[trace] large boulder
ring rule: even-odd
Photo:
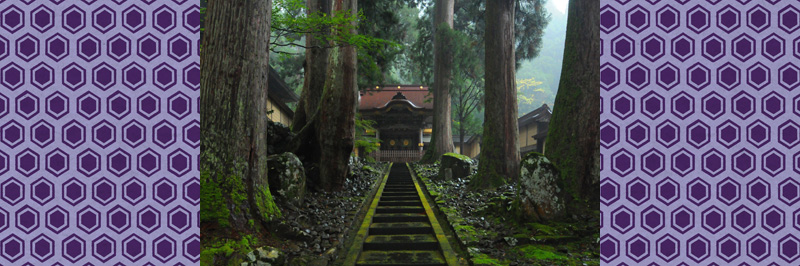
[[[270,191],[279,198],[293,205],[298,207],[302,204],[306,189],[306,178],[303,165],[296,155],[290,152],[286,152],[281,154],[268,156],[267,160],[268,168],[268,176]]]
[[[562,197],[562,190],[559,186],[558,182],[560,177],[559,172],[556,168],[543,154],[532,152],[527,154],[522,158],[521,165],[521,170],[519,182],[520,196],[520,208],[525,218],[535,221],[545,221],[555,219],[564,213],[564,201]]]
[[[240,266],[281,266],[285,265],[287,258],[286,254],[277,249],[273,247],[268,246],[264,246],[250,252],[246,254],[246,262],[242,262]]]
[[[440,160],[439,173],[438,172],[439,179],[447,180],[451,180],[461,178],[465,178],[472,174],[472,161],[469,157],[462,155],[454,153],[446,153],[441,156]]]

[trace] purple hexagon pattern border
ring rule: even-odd
[[[800,27],[800,3],[793,0],[687,0],[665,1],[601,0],[600,18],[601,40],[601,154],[601,232],[599,241],[602,264],[610,265],[800,265],[800,130]]]
[[[197,1],[176,0],[142,1],[124,0],[102,1],[94,0],[0,1],[0,265],[190,265],[199,263],[200,247],[198,212],[200,192],[197,165],[199,133],[199,58],[198,53],[200,10]]]

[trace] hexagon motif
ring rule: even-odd
[[[30,34],[26,34],[20,38],[16,42],[16,47],[15,52],[17,56],[27,62],[28,62],[39,55],[39,40],[34,37]]]
[[[627,185],[627,193],[626,198],[635,204],[640,205],[649,199],[649,183],[644,182],[642,179],[638,177],[631,181]]]
[[[0,242],[0,246],[4,248],[0,250],[0,254],[4,258],[11,262],[15,262],[16,261],[24,256],[25,245],[25,241],[13,234],[11,234]]]
[[[153,127],[153,138],[155,143],[159,146],[163,148],[167,148],[171,144],[175,143],[176,139],[176,128],[167,121],[164,120]]]
[[[641,33],[641,31],[645,29],[649,24],[649,12],[641,6],[637,5],[627,11],[626,15],[627,27],[637,33]]]
[[[19,182],[19,181],[12,177],[2,183],[1,188],[2,186],[2,194],[0,194],[0,198],[5,202],[13,206],[20,202],[25,198],[24,193],[25,193],[23,184]]]
[[[187,116],[191,111],[191,101],[189,97],[179,91],[178,93],[172,95],[168,100],[168,113],[177,118],[181,119]]]
[[[18,88],[23,85],[25,80],[24,71],[21,67],[14,63],[10,63],[2,68],[0,71],[2,78],[0,83],[12,91]]]
[[[600,82],[601,88],[606,89],[604,90],[609,90],[619,85],[619,70],[615,67],[610,64],[606,63],[601,66],[600,73]]]
[[[35,238],[31,242],[31,254],[35,258],[41,262],[43,262],[53,257],[54,253],[54,241],[45,235],[41,234]]]
[[[711,247],[710,241],[701,235],[698,234],[693,237],[687,241],[687,254],[689,258],[698,263],[706,259],[710,256],[710,245]]]
[[[702,204],[710,199],[710,185],[706,182],[700,178],[696,178],[687,184],[687,189],[688,199],[693,203],[697,205],[701,205]]]
[[[788,205],[791,205],[797,202],[800,198],[800,184],[792,179],[788,178],[779,184],[779,199]]]
[[[729,206],[740,199],[741,195],[740,194],[740,185],[735,181],[732,178],[728,177],[721,182],[717,184],[717,189],[716,191],[717,195],[717,199],[722,202]]]
[[[645,114],[648,118],[654,119],[658,117],[663,114],[665,109],[664,104],[664,98],[661,96],[653,92],[648,92],[641,100],[641,113]]]
[[[725,55],[725,44],[724,40],[715,34],[712,34],[702,40],[702,53],[703,57],[713,62],[721,58]]]
[[[85,232],[85,233],[90,234],[99,228],[100,228],[100,213],[92,207],[86,207],[80,210],[77,214],[78,228]]]
[[[165,206],[174,200],[177,196],[176,185],[167,179],[163,178],[157,182],[153,184],[153,198],[159,203]]]
[[[117,91],[112,94],[107,99],[107,112],[117,119],[121,119],[126,116],[131,112],[130,103],[130,98],[121,92]]]
[[[720,152],[715,149],[712,149],[702,155],[702,166],[703,172],[711,176],[717,176],[725,170],[725,156]]]
[[[28,91],[25,91],[16,98],[16,103],[15,112],[19,115],[26,119],[30,119],[39,112],[39,98],[34,95]]]
[[[164,234],[154,240],[153,241],[153,255],[160,261],[165,263],[169,260],[175,257],[176,253],[177,253],[176,249],[177,243],[166,234]]]
[[[788,148],[794,147],[800,140],[800,128],[797,124],[790,120],[780,125],[778,130],[779,134],[779,143],[780,143]]]
[[[0,174],[3,174],[9,170],[9,156],[1,151],[0,152]]]
[[[755,113],[755,98],[743,91],[735,95],[731,100],[732,112],[738,117],[742,119],[746,119],[750,116]]]
[[[784,40],[777,35],[773,34],[768,37],[762,40],[762,49],[761,54],[773,62],[775,61],[784,55]]]
[[[702,227],[708,231],[712,233],[716,233],[720,231],[725,225],[725,213],[718,208],[713,206],[703,211],[701,215],[702,219]]]
[[[151,92],[148,91],[137,99],[138,106],[137,113],[146,118],[150,119],[156,115],[160,112],[160,98],[155,95]]]
[[[797,67],[790,63],[785,64],[787,65],[782,66],[779,70],[779,84],[783,87],[788,90],[792,90],[800,85],[800,71]]]
[[[651,61],[655,61],[660,58],[665,54],[666,47],[666,43],[664,39],[655,34],[652,34],[647,37],[641,41],[641,54],[646,58]]]
[[[101,157],[95,152],[90,149],[86,149],[78,155],[78,171],[82,173],[87,176],[90,176],[100,171],[101,167]]]
[[[187,258],[193,262],[198,262],[200,257],[201,248],[199,235],[195,234],[188,238],[183,241],[183,256]]]
[[[668,262],[674,260],[680,253],[680,241],[668,234],[657,240],[656,244],[657,256]]]
[[[600,27],[603,32],[608,33],[618,28],[619,26],[619,12],[610,6],[604,5],[600,11]]]
[[[727,63],[721,67],[717,69],[717,79],[716,83],[726,89],[730,90],[736,87],[741,84],[740,77],[740,70],[734,65],[730,63]]]
[[[164,5],[153,12],[153,26],[160,32],[165,34],[176,27],[176,15],[175,11],[168,7],[169,6]]]
[[[31,21],[34,28],[40,32],[44,33],[46,31],[52,28],[54,24],[54,12],[50,9],[43,5],[41,5],[35,9],[31,12],[32,16]]]
[[[2,95],[0,95],[0,119],[9,113],[9,108],[8,108],[10,104],[9,100],[6,96]]]
[[[748,27],[759,33],[761,32],[769,26],[770,17],[770,13],[760,5],[758,5],[751,9],[747,11],[747,23]]]
[[[621,176],[625,176],[629,174],[634,170],[635,162],[634,156],[627,150],[621,149],[612,155],[612,171],[620,175]]]
[[[181,176],[185,174],[191,170],[191,156],[183,150],[179,149],[171,153],[168,157],[168,167],[169,171],[177,176]]]
[[[685,34],[682,34],[675,38],[671,42],[672,44],[671,55],[676,58],[683,62],[694,55],[694,44],[692,39]]]
[[[619,257],[619,241],[610,235],[607,234],[600,238],[600,255],[601,259],[605,262],[609,262]]]
[[[119,62],[127,57],[131,54],[130,47],[131,42],[128,38],[121,34],[118,34],[108,40],[107,45],[107,55],[113,59]]]
[[[730,148],[735,145],[740,141],[740,129],[738,125],[734,123],[730,120],[728,120],[718,126],[716,132],[717,138],[717,142],[721,144],[727,148]]]
[[[124,125],[122,129],[123,137],[123,142],[124,142],[132,147],[136,147],[144,142],[146,138],[145,126],[135,120],[133,120],[128,123]]]
[[[797,30],[800,26],[800,12],[795,7],[791,6],[787,6],[787,7],[779,11],[778,17],[779,19],[779,28],[783,30],[788,33],[792,33]]]
[[[785,213],[774,205],[762,212],[761,222],[762,220],[762,227],[769,232],[774,234],[785,227],[784,221],[784,217]]]
[[[0,141],[9,147],[13,148],[24,142],[25,136],[24,132],[25,128],[20,124],[16,121],[12,120],[0,127],[0,134],[1,136]]]
[[[111,182],[106,178],[104,177],[97,181],[92,184],[92,199],[104,206],[111,202],[111,201],[115,199],[115,195],[116,185],[112,182]]]
[[[103,90],[106,90],[116,84],[116,70],[104,62],[97,66],[92,70],[93,75],[92,76],[92,84]]]
[[[5,37],[0,36],[0,59],[2,59],[6,58],[9,54],[9,43],[8,39],[4,38]]]
[[[47,56],[55,61],[59,61],[64,58],[69,54],[69,42],[66,38],[59,34],[56,34],[49,38],[45,41],[46,45],[45,53]]]
[[[675,210],[671,214],[671,227],[682,234],[685,233],[689,230],[694,227],[694,212],[685,206],[681,206]]]
[[[679,127],[671,121],[668,120],[657,126],[656,131],[656,138],[657,142],[667,147],[671,147],[680,140]]]
[[[76,63],[72,63],[65,68],[62,73],[62,84],[74,91],[84,85],[85,85],[86,81],[85,74],[85,70]]]
[[[779,240],[778,247],[779,252],[779,257],[790,263],[796,260],[800,255],[800,240],[792,235],[790,234]]]
[[[717,12],[716,20],[717,24],[717,27],[721,29],[727,33],[731,33],[731,32],[739,27],[740,23],[739,19],[740,15],[739,11],[731,6],[728,5],[723,8]]]
[[[148,234],[154,231],[159,228],[161,215],[159,211],[150,206],[148,206],[141,210],[137,213],[138,221],[137,227]]]
[[[626,78],[627,76],[626,84],[638,90],[640,90],[649,84],[649,69],[645,67],[640,63],[637,63],[627,69],[627,73]],[[612,68],[614,66],[608,65]]]
[[[729,263],[740,256],[740,241],[736,238],[729,234],[728,234],[717,241],[717,255],[724,260]]]
[[[725,103],[724,98],[715,92],[712,92],[702,98],[702,113],[710,118],[715,119],[719,118],[725,111]]]
[[[131,161],[131,155],[121,149],[118,149],[108,155],[107,164],[108,169],[114,174],[119,177],[120,177],[126,173],[131,170],[130,159]]]
[[[144,240],[140,237],[134,234],[132,234],[127,238],[123,240],[122,244],[123,256],[128,259],[135,262],[144,257],[146,253],[146,245]]]
[[[690,86],[696,90],[700,90],[709,85],[710,83],[710,79],[711,71],[707,68],[701,64],[698,63],[687,69],[687,82]]]
[[[45,204],[53,199],[54,199],[55,189],[53,183],[44,178],[39,178],[35,182],[31,184],[31,197],[33,200],[41,205]]]
[[[25,233],[29,234],[39,227],[39,212],[27,205],[25,205],[16,212],[15,218],[16,228]]]
[[[146,12],[140,8],[136,6],[132,6],[127,9],[123,11],[123,27],[124,27],[134,33],[140,30],[145,26],[146,20]]]
[[[86,245],[85,241],[74,234],[71,234],[67,239],[62,242],[62,250],[64,250],[63,255],[69,261],[74,263],[81,259],[85,256],[85,245]]]
[[[155,173],[160,169],[160,155],[152,150],[148,149],[138,155],[137,159],[137,169],[142,173],[147,176],[151,176]]]
[[[620,188],[618,184],[610,178],[606,178],[601,182],[600,189],[600,198],[602,203],[606,205],[610,205],[616,201],[620,198]]]
[[[74,5],[73,5],[68,8],[62,13],[62,26],[69,32],[74,34],[85,27],[85,12],[80,8]]]
[[[138,41],[138,46],[137,55],[149,62],[160,54],[160,40],[156,38],[151,34],[148,34],[142,37]]]
[[[745,149],[742,149],[734,154],[731,161],[732,163],[732,168],[734,171],[742,176],[746,176],[750,173],[756,168],[755,155],[751,152]]]
[[[632,57],[635,53],[635,42],[629,37],[623,34],[620,35],[612,40],[612,56],[617,59],[623,62]]]
[[[770,252],[770,241],[762,236],[761,234],[757,234],[751,238],[747,240],[747,255],[751,258],[758,262],[762,261],[764,259],[769,256]]]
[[[92,241],[92,257],[96,258],[102,262],[106,262],[111,259],[114,255],[116,248],[116,243],[112,238],[105,234],[104,234],[97,238]]]
[[[19,153],[16,158],[17,165],[16,168],[17,171],[27,177],[28,177],[39,170],[39,155],[28,148]]]
[[[640,262],[649,256],[649,241],[645,238],[639,234],[627,240],[627,256],[636,262]]]
[[[115,26],[116,16],[115,11],[104,4],[97,9],[92,12],[92,26],[100,32],[105,33]]]
[[[709,126],[704,123],[699,119],[691,124],[687,128],[686,134],[687,136],[687,140],[692,146],[696,148],[700,148],[710,142],[711,134],[711,130]]]
[[[119,205],[118,205],[108,211],[106,220],[108,227],[112,230],[117,233],[121,233],[129,229],[131,225],[130,220],[131,215],[128,210]]]
[[[678,27],[680,23],[680,12],[668,5],[657,11],[656,16],[656,25],[661,29],[668,33]]]
[[[699,33],[710,27],[710,12],[701,6],[698,5],[691,9],[687,13],[687,25],[690,29],[696,33]]]
[[[101,43],[100,40],[90,34],[87,34],[78,40],[78,53],[79,57],[87,61],[91,61],[95,59],[100,56]]]
[[[766,67],[761,63],[757,63],[747,69],[747,84],[759,90],[765,87],[771,81],[770,74],[770,69]]]
[[[122,81],[125,86],[133,90],[137,89],[146,83],[146,78],[145,69],[136,63],[132,63],[124,68],[123,69],[123,77]]]
[[[800,228],[800,210],[796,210],[793,214],[793,225],[794,229],[796,229]],[[1,212],[0,214],[2,214]]]
[[[795,97],[793,101],[794,101],[793,106],[794,104],[793,113],[800,116],[800,95],[799,95]],[[3,99],[0,99],[0,103],[2,100]],[[2,116],[1,114],[0,116]]]
[[[85,185],[76,179],[76,178],[72,178],[62,185],[62,197],[65,201],[74,206],[81,202],[86,198],[85,191]]]
[[[612,113],[621,119],[625,119],[629,117],[634,113],[635,109],[635,104],[633,98],[625,92],[616,95],[611,99],[612,105]]]
[[[634,227],[635,221],[634,213],[629,209],[623,206],[622,206],[612,212],[612,228],[623,234],[629,231]]]
[[[46,224],[45,222],[46,227],[52,231],[57,234],[61,232],[69,226],[69,213],[62,208],[57,206],[52,209],[48,210],[46,214],[45,213],[46,219]]]
[[[45,167],[47,171],[55,176],[59,176],[68,170],[69,162],[69,157],[66,153],[59,149],[56,149],[46,155],[45,160]]]
[[[690,172],[694,170],[694,154],[690,153],[686,149],[682,149],[672,155],[671,169],[681,176],[684,176]]]
[[[191,215],[189,211],[182,207],[178,206],[170,211],[168,214],[168,227],[177,233],[182,233],[189,229],[192,223],[191,220]]]
[[[199,179],[195,178],[191,178],[190,180],[186,181],[183,185],[183,189],[181,190],[183,193],[182,198],[187,202],[193,205],[199,204],[200,196],[200,186]]]
[[[742,61],[745,61],[751,58],[755,55],[755,47],[756,43],[754,39],[746,34],[742,34],[731,41],[732,53],[734,57]]]
[[[665,216],[664,212],[652,205],[641,212],[641,226],[649,232],[654,233],[664,228],[665,224],[664,220]]]
[[[766,153],[762,155],[762,170],[767,173],[774,177],[785,170],[784,163],[785,159],[784,155],[777,150],[773,148]]]
[[[168,40],[168,53],[169,57],[174,59],[177,61],[182,61],[189,57],[191,53],[191,41],[187,38],[181,34],[178,34]],[[633,43],[631,40],[631,49],[632,49]],[[631,56],[633,52],[631,51]]]
[[[673,64],[667,63],[658,68],[656,71],[657,77],[657,84],[667,90],[669,90],[676,86],[680,81],[680,75],[677,68]]]
[[[146,197],[146,193],[144,184],[137,179],[133,178],[127,182],[123,184],[123,199],[133,205],[135,205],[142,201]]]
[[[176,75],[176,70],[167,64],[165,62],[153,69],[154,84],[159,88],[163,90],[166,90],[170,88],[175,85],[177,80]]]
[[[641,148],[649,139],[649,128],[646,124],[639,120],[637,120],[630,124],[629,124],[626,130],[627,131],[626,138],[627,142],[637,148]]]
[[[657,150],[656,149],[652,149],[646,153],[642,155],[642,170],[649,175],[654,177],[664,171],[665,167],[665,155]]]
[[[47,89],[49,87],[54,84],[55,80],[55,72],[53,68],[43,63],[40,63],[31,70],[31,81],[35,86],[41,90]]]
[[[68,100],[64,95],[59,92],[55,92],[55,93],[47,97],[46,102],[46,106],[45,110],[47,114],[56,119],[60,119],[69,112],[69,104]]]
[[[770,198],[770,184],[761,179],[762,178],[757,178],[747,184],[747,197],[749,200],[757,205],[760,205],[765,202]]]
[[[90,92],[87,92],[79,97],[77,100],[78,112],[79,114],[88,120],[90,120],[99,114],[101,109],[100,105],[101,103],[100,98]]]
[[[97,124],[92,127],[92,141],[99,146],[103,148],[107,147],[114,142],[116,134],[116,128],[112,124],[105,120],[102,120]]]
[[[189,88],[195,90],[199,90],[200,78],[200,71],[199,64],[195,62],[184,68],[182,78],[183,76],[183,84]]]
[[[192,147],[195,148],[199,147],[200,133],[199,121],[195,120],[187,124],[183,128],[183,132],[182,136],[183,138],[183,142]]]

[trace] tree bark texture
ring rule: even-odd
[[[327,77],[321,101],[321,105],[316,117],[317,129],[317,136],[321,149],[319,161],[319,179],[321,188],[327,191],[341,190],[349,173],[349,163],[350,155],[353,149],[355,136],[355,117],[357,109],[358,90],[357,85],[357,56],[355,46],[344,44],[333,49],[330,55]],[[357,0],[336,0],[333,7],[337,11],[349,11],[352,16],[357,16]],[[354,26],[350,34],[356,34]]]
[[[599,1],[570,1],[562,71],[546,142],[546,155],[554,163],[561,173],[565,190],[573,199],[587,199],[591,202],[599,204],[599,132],[600,91],[599,76],[600,39],[599,30]]]
[[[206,27],[201,56],[201,129],[202,133],[200,166],[202,170],[208,171],[216,183],[242,182],[235,186],[245,191],[222,191],[232,193],[246,193],[247,202],[227,202],[230,209],[234,228],[248,228],[247,221],[253,216],[261,218],[264,223],[276,212],[267,184],[267,138],[266,113],[267,109],[269,44],[271,9],[271,1],[223,0],[209,0]]]
[[[314,114],[319,106],[325,82],[328,65],[328,58],[330,54],[330,49],[326,48],[330,43],[320,40],[321,34],[314,34],[310,33],[306,35],[306,53],[304,65],[304,71],[305,77],[301,94],[292,122],[292,130],[296,133],[300,131],[308,122],[309,116]],[[307,5],[307,13],[310,17],[313,14],[322,13],[329,17],[331,16],[332,8],[330,0],[308,0]],[[329,29],[324,29],[324,34],[330,34]]]
[[[432,146],[427,150],[425,155],[426,161],[434,161],[439,159],[442,154],[453,152],[454,148],[452,136],[451,99],[450,91],[452,75],[453,61],[451,47],[452,43],[450,33],[446,30],[452,30],[453,26],[454,8],[454,0],[440,0],[435,2],[434,11],[434,43],[433,47],[434,55],[434,72],[433,95],[434,107],[432,135],[430,143]]]
[[[514,22],[515,0],[486,0],[485,74],[485,115],[478,174],[473,181],[473,186],[482,187],[495,187],[506,181],[514,181],[518,178],[520,171],[519,165],[520,161],[518,138],[517,103],[515,72],[515,53]]]

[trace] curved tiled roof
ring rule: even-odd
[[[386,107],[392,100],[400,92],[413,107],[431,110],[433,109],[433,95],[428,91],[428,87],[417,85],[385,85],[382,87],[376,86],[360,93],[359,110],[365,110],[380,109]],[[406,100],[397,99],[396,101],[404,101]]]

